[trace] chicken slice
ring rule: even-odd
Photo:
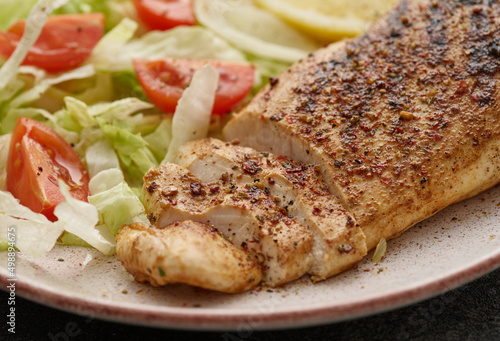
[[[204,139],[190,142],[180,148],[177,161],[179,165],[185,167],[204,182],[211,182],[225,177],[238,183],[257,183],[264,184],[266,189],[275,200],[282,207],[300,223],[310,227],[314,237],[314,242],[312,252],[314,259],[314,264],[308,272],[315,281],[327,278],[344,270],[359,261],[367,253],[364,234],[352,217],[343,207],[335,196],[331,195],[330,191],[313,166],[291,161],[268,153],[260,153],[253,149],[239,146],[214,139]]]
[[[313,262],[311,254],[313,238],[309,228],[300,224],[284,210],[278,206],[266,192],[264,187],[248,184],[244,185],[222,180],[205,184],[183,167],[167,163],[149,170],[144,177],[144,202],[149,219],[155,226],[164,226],[179,220],[192,220],[213,225],[232,243],[250,254],[255,261],[262,266],[264,285],[276,286],[298,278],[307,273]]]
[[[179,221],[163,227],[153,227],[138,223],[124,226],[117,235],[117,254],[123,265],[134,277],[138,282],[148,282],[154,286],[160,286],[172,283],[182,283],[228,293],[238,293],[246,291],[256,286],[261,280],[262,275],[260,267],[243,251],[237,248],[223,237],[216,229],[206,224],[190,221]]]

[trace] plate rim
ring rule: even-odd
[[[390,294],[372,295],[336,305],[329,304],[289,309],[278,309],[273,312],[251,312],[244,310],[231,314],[211,308],[159,307],[160,309],[150,310],[150,304],[142,306],[136,303],[128,303],[88,299],[76,296],[70,297],[64,293],[60,293],[47,287],[38,286],[28,281],[23,281],[16,277],[16,294],[22,297],[43,305],[75,314],[117,323],[150,327],[197,331],[235,331],[247,328],[258,330],[310,327],[349,320],[397,309],[438,295],[456,288],[500,268],[500,250],[482,257],[465,267],[436,278],[406,286]],[[0,281],[3,291],[11,282],[4,272],[0,270]]]

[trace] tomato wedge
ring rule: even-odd
[[[180,25],[195,25],[195,18],[193,12],[191,0],[132,0],[139,17],[150,29],[157,30],[167,30]]]
[[[92,50],[104,34],[104,15],[101,13],[90,13],[88,14],[82,14],[60,15],[50,16],[35,44],[30,49],[23,63],[25,65],[32,65],[43,69],[48,72],[53,73],[70,70],[78,66],[88,57]],[[9,28],[7,32],[0,31],[0,55],[7,59],[10,57],[19,43],[24,33],[26,23],[24,19],[17,22]]]
[[[215,67],[219,72],[219,82],[215,97],[214,107],[212,113],[221,115],[229,112],[242,102],[249,93],[252,88],[255,74],[253,65],[228,61],[215,60],[213,61],[182,59],[164,59],[151,61],[140,59],[133,60],[136,74],[139,81],[146,95],[157,107],[166,112],[173,113],[184,89],[188,87],[195,72],[203,66],[208,63]]]
[[[58,180],[61,179],[67,186],[72,197],[86,202],[89,195],[89,176],[81,160],[71,146],[59,135],[55,131],[41,123],[30,118],[20,117],[17,122],[12,134],[8,157],[6,182],[7,190],[13,194],[22,204],[35,212],[43,214],[52,221],[58,220],[53,212],[56,205],[65,200],[60,190]]]

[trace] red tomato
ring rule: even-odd
[[[81,64],[89,55],[104,33],[104,15],[100,13],[92,13],[88,14],[60,15],[50,16],[35,44],[30,49],[23,63],[25,65],[32,65],[44,69],[49,72],[59,72],[69,70],[74,68]],[[0,31],[0,55],[8,59],[20,41],[25,29],[26,22],[23,20],[17,22],[6,31],[8,32]]]
[[[50,128],[39,122],[25,117],[20,117],[17,122],[12,134],[8,158],[6,183],[8,191],[12,193],[22,204],[35,212],[43,214],[52,221],[57,220],[53,212],[56,205],[65,200],[59,188],[58,178],[62,180],[67,186],[72,197],[86,202],[89,194],[88,184],[89,176],[82,162],[74,150],[63,138]]]
[[[195,23],[191,0],[132,0],[140,19],[150,28],[154,30],[167,30],[180,25],[194,25]]]
[[[252,65],[227,61],[213,61],[178,59],[165,59],[150,61],[138,59],[133,61],[135,70],[139,81],[147,96],[157,107],[166,112],[173,113],[180,98],[184,90],[190,84],[193,74],[204,65],[208,63],[215,67],[219,72],[219,82],[215,97],[215,102],[212,112],[215,114],[224,114],[230,111],[243,101],[250,91],[252,87],[254,79],[254,68]]]

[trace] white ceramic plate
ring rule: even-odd
[[[439,294],[480,276],[500,266],[500,186],[478,196],[450,207],[431,218],[413,227],[402,236],[389,242],[385,259],[379,265],[370,262],[371,254],[356,267],[324,282],[313,284],[306,277],[279,289],[260,288],[244,294],[230,295],[211,292],[182,285],[175,285],[159,288],[137,283],[124,269],[116,257],[106,257],[91,249],[76,247],[56,247],[45,259],[37,259],[18,254],[16,262],[16,294],[44,304],[87,316],[128,323],[161,327],[206,330],[249,330],[306,326],[349,319],[399,307]],[[8,282],[6,253],[0,253],[0,281],[5,286]]]

